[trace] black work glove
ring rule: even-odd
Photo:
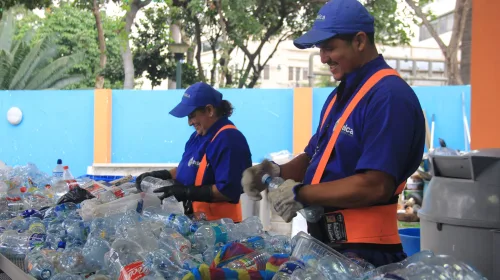
[[[147,172],[143,173],[137,177],[135,182],[136,184],[137,189],[142,192],[141,184],[142,180],[146,177],[153,177],[164,180],[172,179],[172,177],[171,173],[167,170],[159,170],[155,171]]]
[[[156,189],[152,192],[157,193],[163,193],[159,198],[162,200],[173,195],[177,201],[182,202],[192,201],[203,202],[212,202],[212,185],[206,185],[199,187],[191,186],[187,186],[182,184],[175,180],[170,180],[174,182],[173,184]]]

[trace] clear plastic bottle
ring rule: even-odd
[[[271,256],[270,254],[264,251],[255,251],[248,254],[227,264],[225,267],[231,269],[242,269],[246,270],[253,271],[265,270],[267,262]]]
[[[162,248],[162,244],[163,242],[178,251],[184,253],[189,254],[191,250],[191,242],[184,237],[175,230],[170,228],[164,228],[162,233],[160,235],[160,248]]]
[[[63,169],[63,180],[74,180],[74,178],[72,174],[69,169],[69,166],[64,166]]]
[[[63,165],[62,164],[62,160],[58,158],[56,167],[54,168],[52,172],[52,176],[56,178],[60,178],[62,179],[64,171]]]
[[[300,210],[299,213],[301,213],[307,221],[311,223],[315,223],[319,221],[323,215],[324,213],[324,208],[320,206],[310,206]],[[285,180],[279,177],[272,177],[268,174],[264,174],[262,178],[262,183],[267,185],[270,190],[271,191],[272,191],[278,188]]]
[[[157,178],[149,176],[147,177],[145,177],[141,182],[141,188],[143,192],[149,193],[153,193],[154,190],[163,186],[168,185],[168,180],[164,180]]]

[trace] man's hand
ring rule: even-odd
[[[137,189],[140,191],[142,191],[141,184],[142,180],[146,177],[153,177],[164,180],[172,179],[172,177],[171,173],[167,170],[156,170],[158,171],[145,172],[138,176],[135,181]]]
[[[268,195],[268,199],[272,205],[274,209],[287,223],[291,221],[297,215],[296,212],[304,208],[303,204],[295,200],[296,196],[296,188],[303,185],[302,184],[293,180],[287,180],[282,184],[276,190],[269,191]]]
[[[268,174],[272,177],[280,176],[280,167],[278,164],[265,160],[259,164],[246,169],[243,173],[242,179],[241,183],[244,191],[251,200],[257,201],[262,199],[260,192],[264,191],[268,187],[262,183],[262,178],[264,174]]]
[[[162,200],[169,197],[173,195],[177,201],[181,202],[192,201],[207,202],[211,202],[213,197],[211,185],[207,185],[199,187],[191,186],[186,186],[175,180],[172,179],[167,181],[169,184],[154,190],[153,193],[163,193],[159,198]]]

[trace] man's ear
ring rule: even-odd
[[[361,52],[362,51],[367,47],[368,41],[369,40],[367,34],[364,32],[358,32],[355,37],[354,39],[356,46],[357,50]]]

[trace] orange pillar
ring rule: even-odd
[[[309,141],[312,135],[312,113],[313,109],[312,102],[312,96],[313,88],[294,88],[293,117],[293,154],[297,155],[303,152]]]
[[[500,23],[498,16],[500,9],[500,1],[482,0],[474,0],[472,12],[472,34],[471,57],[471,149],[500,148],[500,131],[499,127],[500,113],[500,84],[498,80],[500,76],[500,71],[498,67],[500,64],[500,52],[497,51],[500,44],[500,37],[492,34],[498,34]]]
[[[112,106],[112,90],[108,89],[96,89],[94,93],[94,159],[93,163],[111,163],[111,140]]]

